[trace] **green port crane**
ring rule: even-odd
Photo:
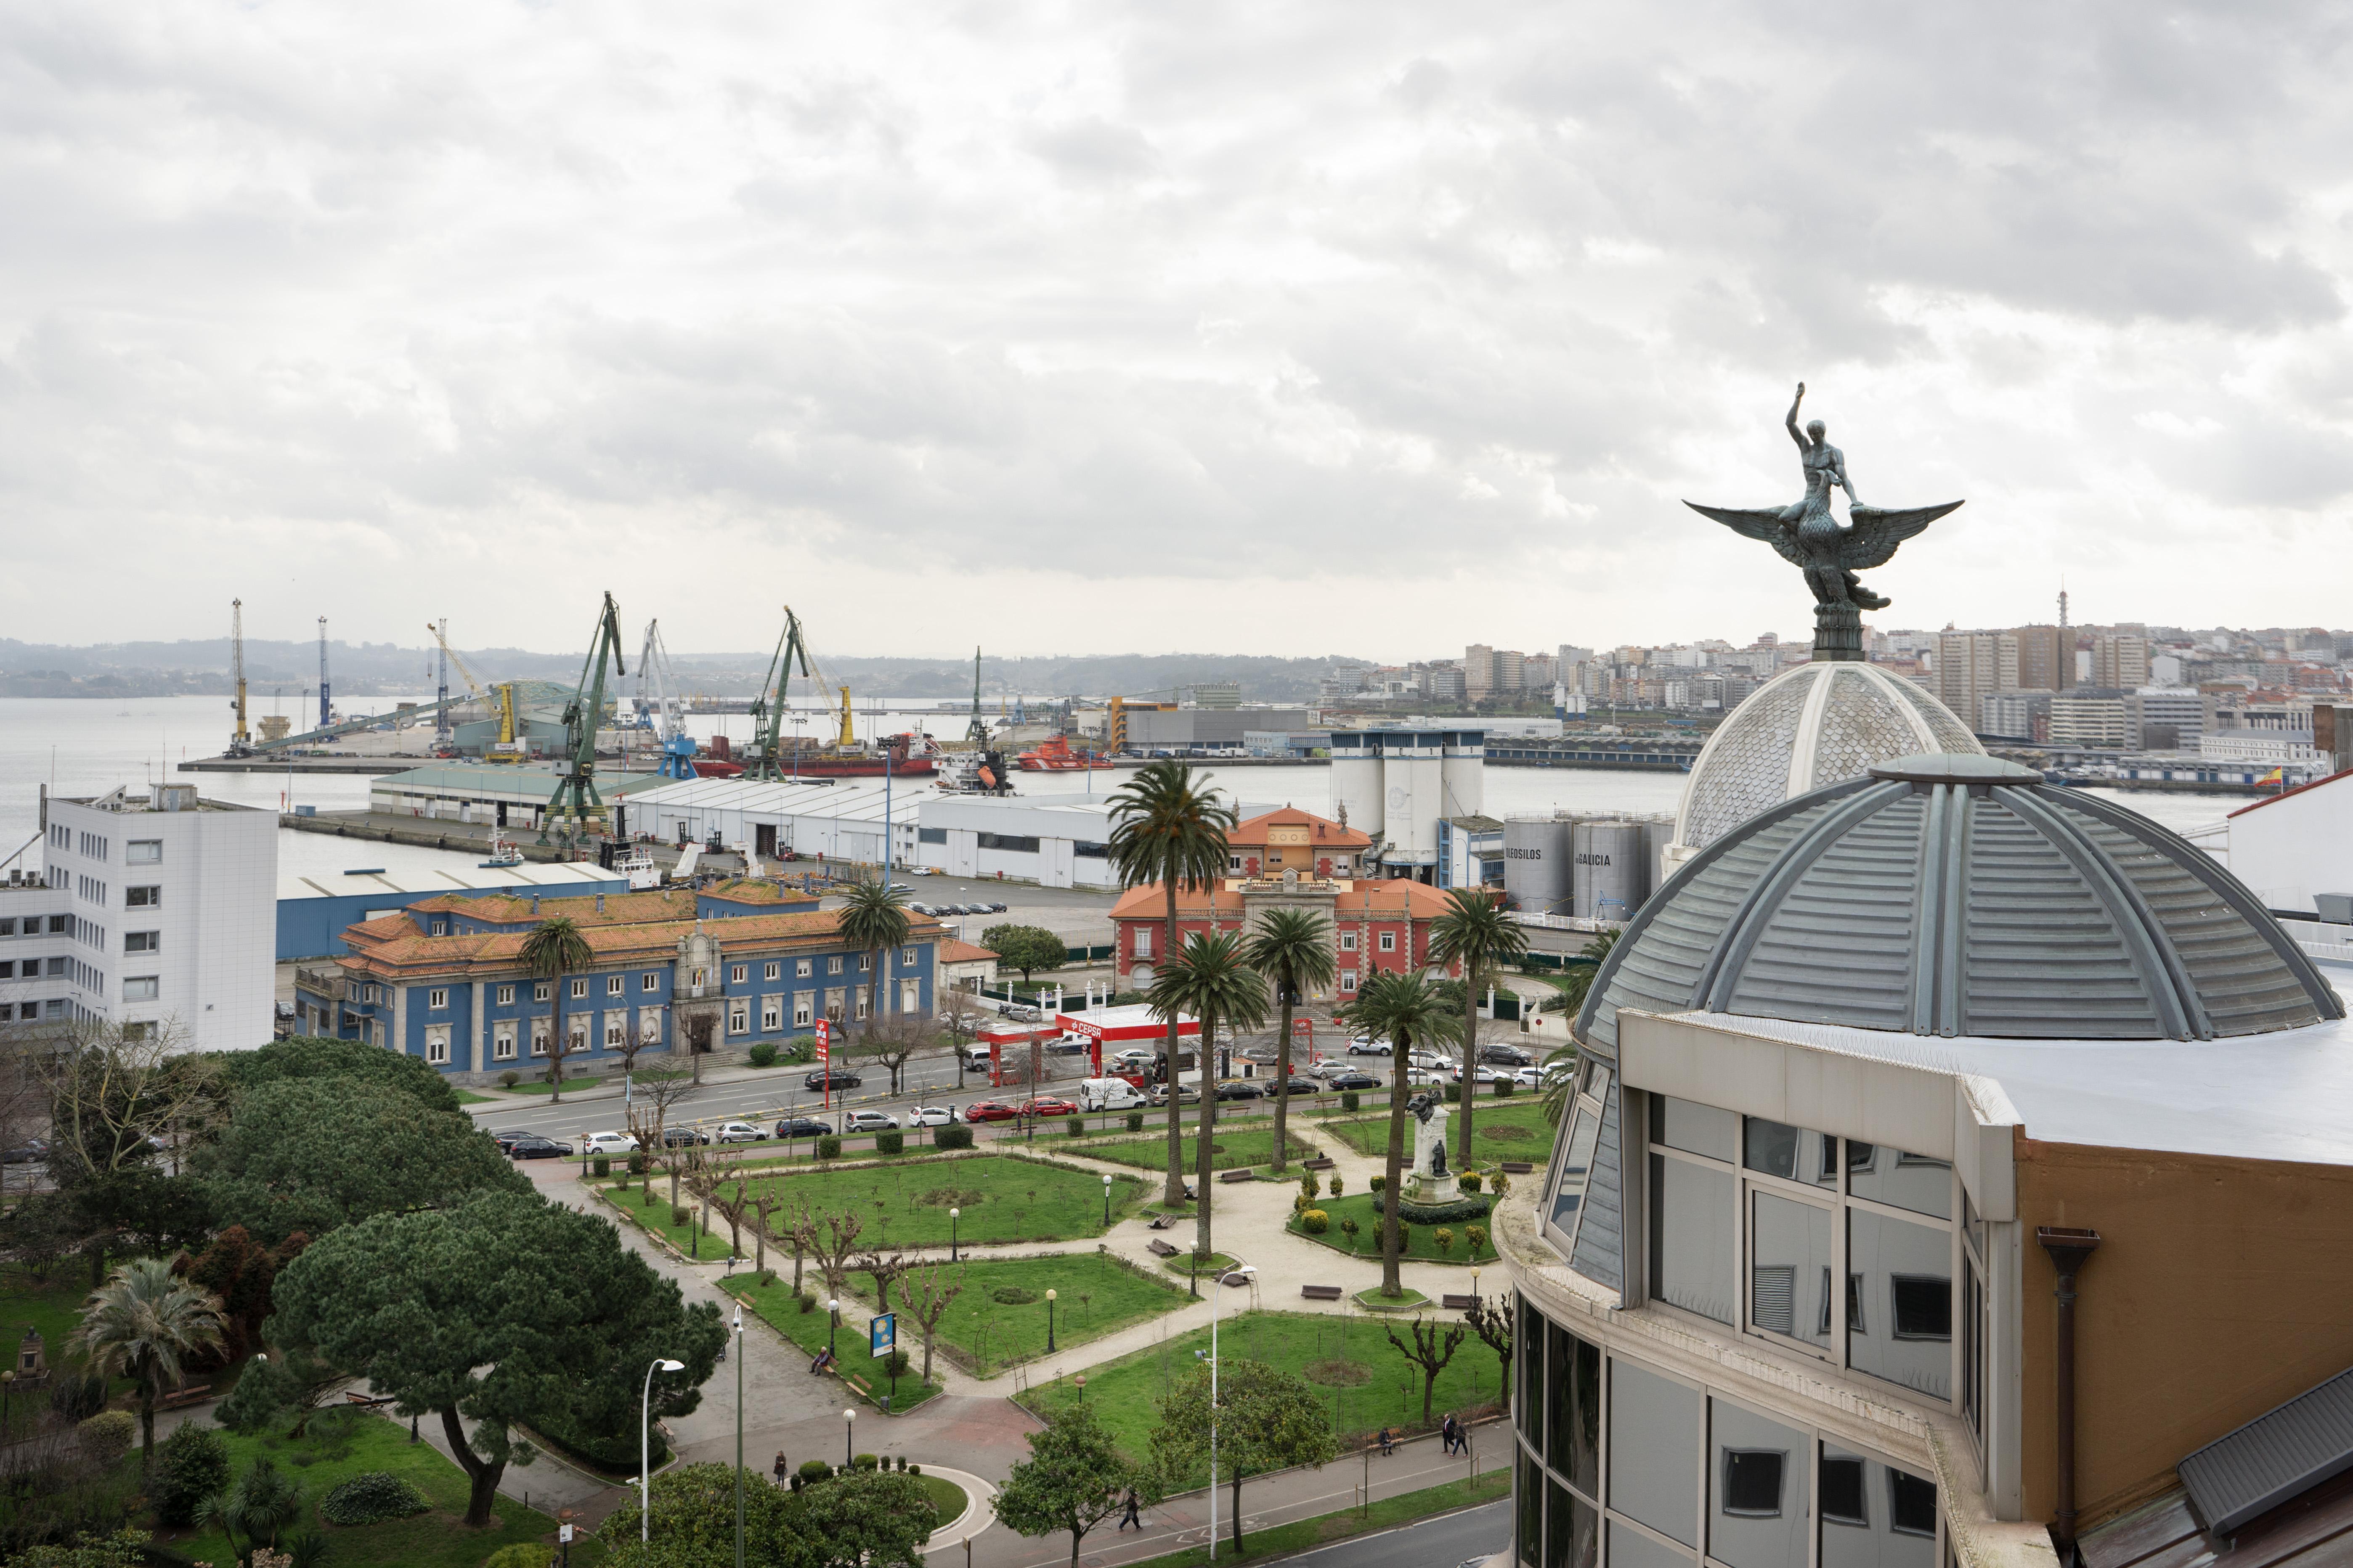
[[[758,698],[752,704],[749,710],[755,721],[753,754],[743,775],[750,780],[776,781],[792,777],[784,761],[781,731],[787,710],[787,686],[796,659],[803,678],[810,678],[811,670],[801,626],[789,605],[784,606],[786,622]]]
[[[561,822],[565,844],[574,844],[583,826],[590,826],[604,816],[604,804],[594,782],[596,731],[604,711],[607,660],[615,675],[625,675],[617,604],[607,591],[579,684],[562,714],[566,738],[565,754],[557,766],[557,783],[549,801],[537,844],[549,845],[548,828]]]

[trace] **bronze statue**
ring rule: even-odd
[[[1859,502],[1841,450],[1826,441],[1826,425],[1817,418],[1800,434],[1796,419],[1806,389],[1800,382],[1784,424],[1800,450],[1807,493],[1798,503],[1780,509],[1727,509],[1686,502],[1689,507],[1745,536],[1770,543],[1782,557],[1801,569],[1817,603],[1816,658],[1860,659],[1860,610],[1885,608],[1892,601],[1861,586],[1855,573],[1887,563],[1901,544],[1964,503],[1957,501],[1915,509],[1883,510]],[[1830,509],[1833,487],[1848,493],[1852,526],[1841,527]]]

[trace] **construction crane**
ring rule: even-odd
[[[484,685],[453,647],[446,641],[446,620],[438,625],[428,622],[427,628],[439,645],[441,652],[450,665],[454,666],[475,700],[484,704],[487,709],[491,704],[491,698]],[[439,695],[444,698],[448,696],[445,679],[443,682],[444,689]]]
[[[660,777],[688,780],[699,776],[691,762],[697,748],[693,738],[686,732],[682,703],[656,619],[648,622],[640,658],[638,706],[640,716],[656,732],[661,747]]]
[[[977,748],[986,749],[989,738],[987,729],[980,712],[981,650],[976,645],[975,658],[975,678],[971,713],[965,738],[967,743]]]
[[[759,780],[780,780],[790,776],[783,753],[781,731],[788,708],[788,682],[796,661],[805,678],[811,677],[810,664],[800,622],[788,605],[784,606],[786,622],[759,695],[748,710],[754,720],[753,749],[744,777]],[[846,727],[847,688],[843,689]]]
[[[625,675],[617,604],[607,591],[578,685],[561,715],[565,730],[565,754],[557,766],[557,783],[549,799],[538,843],[549,845],[548,828],[561,823],[564,842],[573,844],[584,826],[591,826],[604,816],[604,804],[595,784],[596,738],[605,704],[607,662],[615,675]]]
[[[446,623],[427,623],[427,628],[434,636],[448,664],[455,668],[472,697],[500,724],[496,744],[486,748],[486,760],[491,763],[515,763],[522,760],[522,748],[516,745],[513,684],[511,680],[489,688],[446,640]],[[445,707],[437,733],[447,737],[449,708]],[[448,703],[446,676],[441,683],[440,699]]]
[[[236,717],[229,753],[232,757],[248,755],[251,749],[247,710],[247,679],[243,647],[240,599],[232,600],[232,670],[235,696],[232,703]]]

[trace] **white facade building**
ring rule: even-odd
[[[65,1013],[141,1030],[170,1026],[188,1046],[202,1049],[255,1049],[271,1040],[275,1018],[277,818],[269,811],[201,799],[193,784],[159,784],[144,796],[121,788],[93,798],[45,800],[44,876],[53,889],[70,895]]]
[[[37,875],[28,878],[17,871],[0,884],[0,1036],[40,1023],[59,1024],[69,1018],[70,988],[69,971],[74,960],[73,895],[68,888],[51,886]]]

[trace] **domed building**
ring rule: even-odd
[[[2248,890],[2200,851],[2144,817],[1971,750],[1885,759],[1725,823],[1685,814],[1704,841],[1623,931],[1575,1025],[1581,1059],[1530,1234],[1517,1235],[1515,1555],[1527,1567],[1944,1568],[1944,1564],[2230,1562],[2231,1542],[2353,1530],[2353,1491],[2324,1485],[2353,1461],[2353,1041],[2337,990]],[[1935,731],[1949,713],[1850,662],[1787,684],[1803,713],[1754,725],[1820,769],[1833,716],[1868,710]]]
[[[1933,694],[1868,662],[1820,660],[1782,671],[1753,693],[1720,723],[1695,762],[1683,797],[1666,860],[1670,869],[1761,811],[1817,788],[1859,777],[1874,763],[1915,752],[1979,753],[1984,751],[1970,729]]]

